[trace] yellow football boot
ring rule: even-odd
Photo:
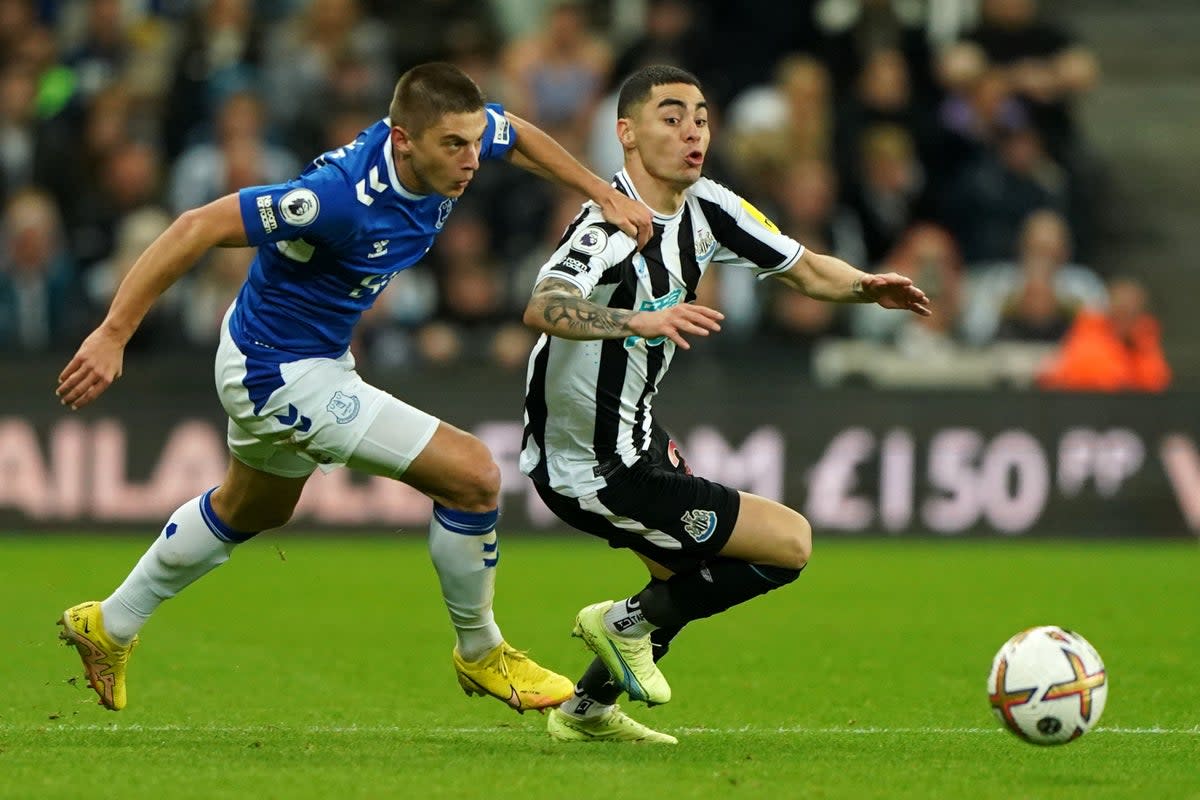
[[[459,684],[467,695],[489,695],[502,701],[520,713],[532,709],[541,711],[561,704],[573,696],[574,686],[570,679],[539,666],[524,653],[503,642],[477,661],[471,662],[465,661],[456,648],[452,656]]]
[[[604,601],[586,607],[578,613],[572,635],[583,639],[584,643],[602,660],[614,679],[628,694],[631,699],[645,702],[649,705],[663,704],[671,700],[671,689],[665,677],[653,660],[652,647],[649,635],[633,638],[622,637],[609,632],[604,622],[604,614],[613,606],[613,601]]]
[[[59,634],[59,638],[74,646],[81,658],[89,683],[99,696],[101,705],[115,712],[126,706],[126,690],[125,679],[127,662],[131,651],[138,641],[136,636],[128,646],[121,646],[111,640],[105,631],[102,622],[100,602],[89,601],[67,609],[57,623],[64,628]]]
[[[641,742],[667,744],[678,744],[676,737],[652,729],[626,715],[617,704],[604,714],[580,719],[557,709],[551,709],[547,723],[547,732],[552,739],[565,742]]]

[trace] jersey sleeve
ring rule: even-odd
[[[248,242],[253,247],[264,243],[302,238],[311,243],[330,244],[344,239],[355,230],[356,200],[354,190],[341,170],[330,165],[306,173],[291,181],[280,184],[247,187],[239,190],[239,204]]]
[[[713,260],[719,263],[751,269],[761,278],[786,271],[800,258],[804,251],[803,245],[785,235],[760,211],[750,203],[725,187],[707,180],[703,192],[696,193],[719,246]]]
[[[487,116],[487,124],[482,139],[480,155],[481,160],[502,158],[515,147],[517,135],[515,128],[506,117],[504,108],[500,104],[491,103],[484,105]]]
[[[556,278],[564,280],[580,289],[584,297],[589,297],[605,272],[628,258],[636,248],[636,241],[613,225],[605,221],[598,207],[589,203],[579,217],[568,228],[555,251],[539,271],[534,286],[549,278]]]

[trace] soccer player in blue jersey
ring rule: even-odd
[[[218,394],[227,413],[230,464],[223,483],[180,506],[122,584],[105,601],[81,603],[63,612],[61,637],[75,646],[102,705],[116,711],[126,706],[125,668],[140,629],[158,605],[227,560],[236,545],[289,520],[312,470],[340,465],[406,482],[434,500],[428,546],[456,634],[453,662],[460,685],[469,694],[492,695],[519,711],[555,706],[572,696],[572,681],[541,667],[505,642],[493,618],[492,603],[498,551],[496,525],[500,472],[480,440],[362,381],[348,350],[354,325],[396,274],[422,259],[484,159],[502,158],[581,192],[605,209],[606,219],[645,243],[650,234],[650,212],[583,167],[544,132],[485,100],[470,78],[449,64],[424,64],[405,73],[397,83],[388,116],[362,132],[354,141],[315,159],[298,178],[286,184],[250,187],[183,214],[143,253],[119,288],[106,318],[87,338],[61,374],[57,393],[64,405],[76,410],[97,399],[121,374],[125,346],[156,298],[175,282],[212,246],[259,248],[248,278],[225,318],[215,366]]]

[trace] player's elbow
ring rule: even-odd
[[[522,319],[524,325],[536,331],[543,332],[547,330],[544,315],[541,308],[542,304],[537,296],[530,300],[525,309]]]
[[[246,246],[248,242],[241,217],[237,194],[230,194],[197,208],[190,209],[179,216],[172,227],[177,237],[200,250],[216,246]]]

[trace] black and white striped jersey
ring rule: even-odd
[[[619,339],[576,341],[542,335],[531,353],[527,373],[524,437],[520,463],[523,474],[565,496],[582,497],[606,485],[606,478],[621,464],[631,466],[650,445],[652,399],[675,354],[675,344],[664,337],[648,340],[635,336]],[[618,309],[657,310],[694,300],[697,285],[710,263],[753,269],[760,278],[788,270],[804,252],[803,246],[786,236],[749,203],[722,185],[703,177],[686,190],[683,206],[672,216],[654,215],[654,235],[643,250],[637,253],[635,240],[604,220],[599,208],[589,202],[568,228],[555,252],[538,273],[537,282],[553,277],[572,283],[592,302]],[[625,194],[640,200],[627,173],[622,170],[613,182]]]

